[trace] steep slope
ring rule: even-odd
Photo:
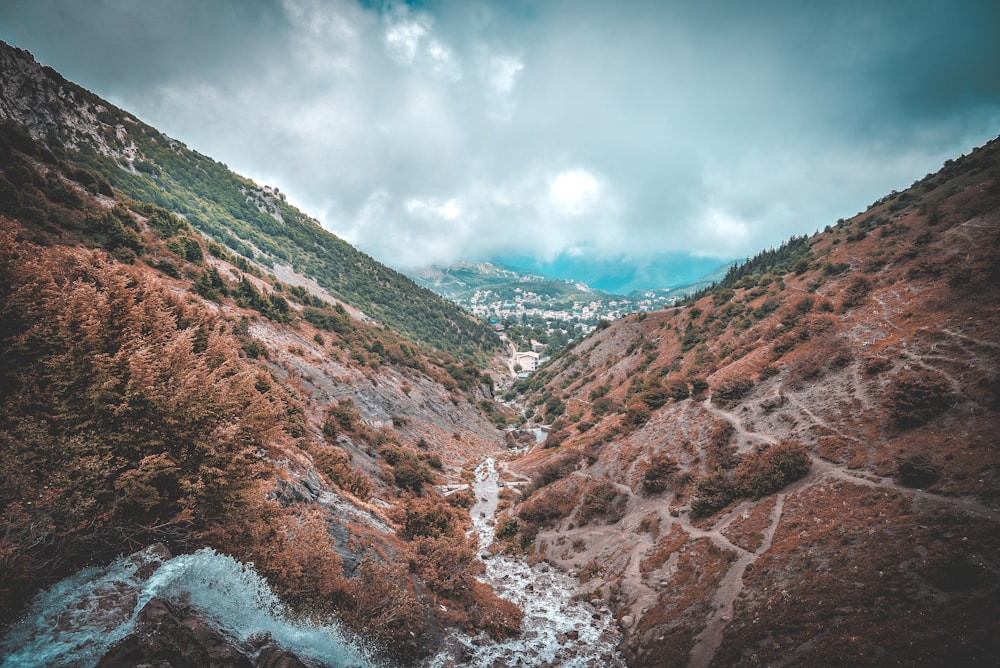
[[[322,229],[318,223],[287,203],[278,190],[260,186],[232,172],[224,165],[194,151],[34,61],[29,53],[0,42],[0,117],[14,122],[48,147],[58,158],[89,171],[95,187],[108,196],[113,189],[137,200],[152,203],[181,216],[199,232],[269,272],[284,276],[290,282],[316,286],[408,337],[465,358],[487,356],[499,344],[491,330],[454,306]]]
[[[505,447],[505,438],[482,412],[491,407],[492,383],[476,366],[378,325],[329,294],[323,285],[292,271],[272,272],[206,238],[187,220],[157,203],[164,190],[138,191],[111,185],[98,167],[79,160],[97,127],[64,110],[68,99],[98,104],[74,86],[61,83],[64,100],[36,108],[33,101],[58,77],[24,78],[19,94],[10,93],[10,52],[1,48],[4,105],[33,120],[28,126],[0,122],[0,361],[0,522],[0,625],[12,621],[33,593],[84,566],[105,564],[117,556],[160,542],[176,555],[208,547],[253,565],[296,612],[335,617],[394,657],[411,659],[432,649],[446,629],[483,630],[499,637],[517,632],[521,612],[472,577],[482,566],[466,537],[468,493],[443,497],[434,486],[468,477],[481,458]],[[399,286],[388,278],[371,294],[376,302]],[[189,185],[192,201],[210,201],[211,194]],[[417,305],[412,310],[423,319],[433,315]],[[45,127],[46,142],[30,136]],[[178,151],[195,165],[203,159]],[[161,167],[160,182],[174,178]]]
[[[893,193],[855,217],[761,254],[679,308],[624,319],[598,331],[521,385],[522,399],[536,422],[552,425],[546,440],[511,466],[530,480],[505,521],[498,544],[557,564],[578,574],[585,596],[612,607],[626,634],[625,649],[631,665],[983,665],[994,662],[1000,636],[1000,482],[996,435],[1000,429],[1000,140],[995,140],[899,193]]]

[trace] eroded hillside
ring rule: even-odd
[[[520,611],[473,578],[482,567],[467,531],[470,494],[440,495],[435,485],[467,479],[482,456],[506,447],[492,403],[492,381],[473,364],[413,341],[370,321],[318,284],[286,267],[272,273],[206,238],[176,213],[111,188],[96,172],[63,160],[19,126],[0,125],[0,350],[3,360],[0,388],[0,514],[0,621],[13,620],[34,592],[80,569],[159,542],[175,554],[208,547],[253,565],[296,612],[335,617],[380,646],[390,657],[411,659],[433,649],[446,629],[480,631],[503,637],[519,629]]]
[[[997,655],[1000,584],[997,433],[1000,428],[1000,142],[994,141],[863,212],[813,235],[761,254],[682,307],[618,320],[563,354],[520,388],[535,422],[552,426],[546,440],[510,468],[531,480],[513,500],[499,543],[573,571],[596,606],[610,605],[623,628],[629,665],[986,665]]]

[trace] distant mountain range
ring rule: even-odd
[[[595,295],[637,298],[642,296],[679,297],[695,292],[722,279],[733,263],[718,264],[717,259],[710,262],[711,268],[699,274],[686,273],[695,268],[700,270],[700,263],[686,265],[687,269],[670,269],[656,270],[661,279],[668,282],[657,282],[647,278],[637,279],[639,272],[645,277],[651,276],[648,265],[635,269],[628,283],[622,283],[624,277],[620,274],[601,273],[600,266],[610,266],[600,261],[593,261],[587,268],[582,261],[574,264],[581,274],[572,274],[569,265],[560,268],[550,263],[537,263],[530,269],[498,259],[481,262],[461,262],[450,265],[434,265],[408,273],[415,282],[453,301],[461,301],[470,297],[478,290],[487,289],[494,290],[530,284],[532,290],[551,296],[591,296]],[[585,275],[598,277],[594,281],[586,279]]]
[[[572,256],[563,254],[550,261],[543,261],[527,256],[514,256],[498,258],[493,263],[522,273],[535,274],[552,279],[572,280],[611,294],[630,296],[646,292],[663,292],[700,282],[706,277],[717,275],[721,277],[734,260],[725,260],[693,257],[686,253],[672,252],[641,259],[625,257],[609,258],[596,258],[592,256]]]

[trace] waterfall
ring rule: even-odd
[[[323,666],[370,666],[374,664],[361,647],[349,640],[335,624],[317,624],[292,620],[274,593],[254,568],[207,548],[169,559],[156,546],[117,560],[105,568],[87,568],[37,595],[22,620],[14,625],[0,644],[1,668],[31,668],[57,665],[78,668],[93,666],[114,643],[130,634],[141,609],[155,597],[193,607],[209,626],[227,638],[243,643],[253,634],[268,632],[278,645],[295,653],[301,660]]]

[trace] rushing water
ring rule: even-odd
[[[362,650],[348,641],[336,627],[297,622],[288,618],[278,599],[252,567],[208,549],[168,559],[163,558],[153,547],[118,560],[107,567],[86,569],[60,582],[36,597],[24,619],[12,628],[0,645],[1,668],[38,668],[50,666],[85,667],[94,665],[113,643],[127,636],[133,629],[140,610],[154,597],[187,604],[195,608],[208,624],[225,637],[243,642],[255,633],[268,632],[279,645],[308,661],[327,666],[372,666]]]
[[[452,666],[538,666],[544,664],[570,667],[625,666],[624,661],[615,648],[621,636],[610,615],[597,613],[589,604],[571,599],[577,585],[575,580],[545,564],[529,567],[524,561],[498,555],[486,559],[486,572],[480,579],[493,587],[497,594],[518,604],[525,611],[521,636],[495,643],[483,634],[475,638],[457,637],[426,665],[437,668]],[[477,501],[470,511],[481,550],[485,550],[493,541],[493,522],[499,498],[499,473],[494,460],[490,457],[477,468],[473,487]]]

